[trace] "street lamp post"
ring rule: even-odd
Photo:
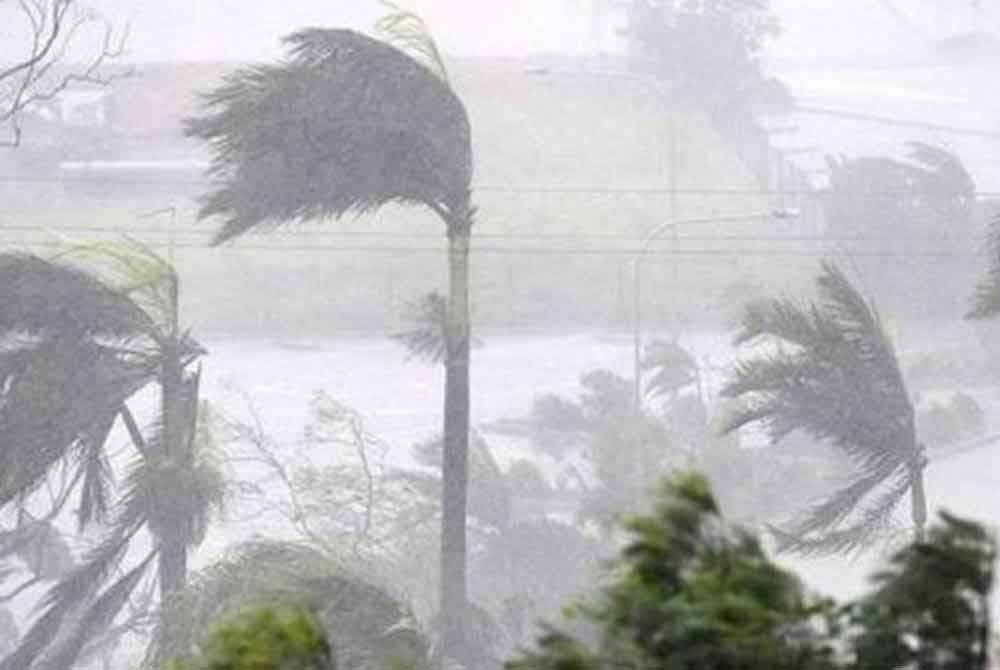
[[[726,216],[703,217],[666,221],[655,226],[643,239],[633,261],[633,361],[634,383],[634,407],[637,416],[641,415],[642,405],[641,348],[641,264],[650,244],[665,232],[671,230],[675,233],[674,237],[675,247],[673,251],[677,253],[676,244],[678,240],[676,230],[679,226],[688,225],[751,222],[772,219],[780,220],[794,218],[798,215],[798,211],[781,209],[767,212]],[[673,263],[676,268],[677,259],[673,258]]]

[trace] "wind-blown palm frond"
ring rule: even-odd
[[[125,480],[132,486],[136,496],[140,497],[151,531],[158,536],[168,533],[182,539],[187,546],[196,546],[203,541],[211,516],[222,509],[225,491],[224,477],[209,448],[198,439],[198,414],[192,401],[185,410],[186,427],[184,431],[183,459],[175,459],[166,455],[162,421],[153,426],[147,439],[150,455],[137,461]],[[192,376],[187,382],[189,386],[196,383]]]
[[[96,425],[93,430],[82,439],[79,457],[79,467],[83,474],[81,483],[80,502],[77,512],[78,529],[82,531],[90,522],[105,523],[111,502],[111,489],[114,482],[114,478],[109,458],[104,448],[117,415],[112,414],[101,424]]]
[[[33,491],[53,465],[87,440],[99,435],[127,399],[155,378],[156,372],[153,362],[146,360],[127,360],[113,349],[99,345],[90,339],[61,333],[29,347],[0,354],[0,367],[3,374],[0,396],[0,507],[18,496]]]
[[[981,319],[995,317],[1000,311],[1000,215],[996,215],[992,220],[989,227],[987,239],[987,250],[988,262],[987,275],[977,286],[972,302],[972,307],[965,317],[969,319]]]
[[[130,539],[137,533],[145,519],[141,501],[134,493],[129,493],[120,503],[112,529],[99,544],[88,552],[78,566],[49,589],[41,603],[45,611],[37,618],[14,651],[0,662],[0,670],[30,670],[33,664],[58,637],[68,619],[77,614],[90,602],[107,578],[118,565],[128,549]]]
[[[658,340],[647,345],[641,364],[642,369],[653,372],[646,384],[646,392],[651,395],[656,396],[664,395],[673,393],[696,382],[698,378],[698,364],[692,355],[679,345],[673,342]]]
[[[172,266],[138,243],[88,245],[74,245],[50,260],[21,254],[0,254],[0,279],[0,307],[12,306],[0,316],[0,506],[31,493],[59,463],[75,468],[66,495],[79,490],[78,524],[106,521],[111,504],[112,475],[108,461],[107,442],[118,417],[122,416],[136,446],[139,465],[133,467],[103,540],[49,589],[40,606],[43,610],[17,648],[0,663],[0,670],[35,670],[69,667],[94,638],[111,624],[154,559],[180,554],[203,537],[210,510],[220,503],[221,475],[199,454],[196,443],[199,373],[186,370],[205,350],[179,326],[178,278]],[[125,404],[141,389],[156,380],[163,389],[163,407],[170,406],[174,429],[168,446],[161,427],[146,439]],[[154,553],[115,582],[109,583],[139,530],[145,527],[153,534]],[[183,564],[172,576],[174,582],[184,582]],[[178,380],[169,390],[165,379]]]
[[[818,551],[840,551],[860,546],[873,529],[883,524],[923,470],[922,451],[916,440],[913,410],[894,350],[874,307],[867,302],[837,267],[825,262],[818,280],[819,302],[803,305],[787,299],[758,302],[748,307],[737,343],[763,341],[771,349],[737,365],[722,394],[742,400],[742,406],[731,415],[723,428],[727,433],[750,423],[763,424],[773,444],[795,431],[802,431],[843,451],[856,467],[853,481],[816,506],[784,532],[783,546]],[[797,542],[786,541],[792,535],[798,538]],[[888,486],[888,493],[878,494]]]
[[[159,362],[150,338],[156,333],[156,321],[125,293],[101,281],[98,276],[63,260],[49,260],[28,254],[0,253],[0,505],[31,491],[40,483],[50,467],[75,449],[106,437],[124,401],[155,378]],[[91,469],[84,515],[101,511],[95,506],[95,470]]]
[[[187,134],[207,141],[214,153],[211,171],[219,187],[204,200],[200,216],[224,216],[224,224],[214,240],[218,244],[255,228],[290,221],[339,217],[350,212],[365,212],[391,202],[423,204],[440,213],[467,204],[471,175],[470,127],[464,107],[450,87],[433,71],[392,46],[353,31],[312,28],[288,35],[289,58],[284,64],[241,69],[227,77],[223,85],[205,97],[206,115],[187,121]]]
[[[140,563],[126,573],[97,597],[79,615],[72,631],[62,638],[52,652],[46,654],[37,665],[38,670],[60,670],[73,667],[88,642],[109,627],[128,601],[145,574],[156,555],[155,549],[147,555]]]
[[[399,48],[424,64],[444,81],[448,81],[447,68],[435,41],[426,24],[421,17],[411,11],[404,10],[396,3],[382,0],[381,4],[391,11],[376,22],[375,28],[383,36],[387,42]]]
[[[446,355],[447,303],[444,297],[435,290],[409,306],[406,318],[414,324],[412,328],[393,335],[392,338],[403,344],[407,348],[409,358],[421,360],[433,364],[442,363]]]
[[[102,284],[113,289],[117,295],[125,296],[135,305],[163,332],[170,332],[178,325],[172,322],[177,318],[177,293],[179,289],[179,279],[173,266],[149,248],[138,241],[127,239],[123,241],[106,241],[70,244],[56,256],[54,260],[82,263]]]
[[[91,274],[64,263],[55,262],[25,253],[0,253],[0,333],[24,333],[39,335],[55,332],[70,332],[83,334],[128,337],[150,330],[152,324],[147,314],[123,293],[108,286]]]
[[[411,646],[399,658],[418,660],[427,656],[427,643],[417,629],[407,608],[392,594],[322,553],[305,545],[277,542],[251,542],[237,547],[224,559],[197,575],[186,589],[167,602],[154,635],[156,655],[183,659],[191,655],[213,622],[244,607],[263,602],[281,601],[310,607],[318,612],[331,637],[338,667],[375,668],[403,651],[398,645],[403,641]]]

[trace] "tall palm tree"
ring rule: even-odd
[[[78,491],[80,528],[99,522],[105,531],[99,542],[43,598],[44,609],[13,652],[0,662],[0,670],[52,670],[70,667],[93,639],[107,630],[155,566],[162,599],[181,588],[185,582],[187,549],[202,539],[209,510],[220,501],[221,481],[217,470],[200,452],[197,431],[199,371],[190,367],[205,351],[179,327],[178,278],[173,268],[156,255],[136,245],[79,246],[53,259],[14,253],[0,254],[0,392],[0,506],[23,501],[62,462],[77,467],[71,488]],[[114,501],[109,446],[112,429],[120,418],[137,453],[118,500]],[[126,403],[142,389],[154,384],[160,387],[160,406],[152,425],[144,434]],[[126,557],[133,540],[144,527],[153,536],[152,549],[129,570],[108,585]]]
[[[309,28],[286,37],[290,56],[280,64],[242,69],[228,76],[223,85],[207,95],[205,115],[188,121],[187,134],[208,142],[215,155],[210,173],[218,180],[215,190],[205,199],[200,216],[225,218],[214,242],[221,243],[253,230],[289,221],[339,217],[352,212],[365,213],[390,203],[423,205],[437,214],[446,226],[450,277],[445,368],[441,610],[445,653],[462,653],[462,614],[466,600],[466,541],[465,537],[469,411],[469,248],[475,210],[471,201],[472,162],[469,121],[464,106],[451,87],[437,48],[417,16],[396,10],[379,25],[399,47],[349,30]]]
[[[741,406],[725,424],[725,433],[752,423],[761,423],[774,444],[798,430],[843,452],[856,467],[850,483],[807,511],[790,529],[773,529],[784,548],[807,553],[838,552],[861,549],[891,521],[893,511],[909,492],[912,522],[917,536],[922,538],[927,512],[923,475],[926,462],[923,445],[917,442],[913,407],[891,342],[873,305],[869,304],[835,265],[824,262],[818,279],[819,301],[806,304],[787,299],[764,300],[747,307],[737,344],[760,343],[772,345],[752,359],[738,363],[722,394],[742,400]]]

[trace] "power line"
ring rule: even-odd
[[[699,257],[736,256],[759,257],[821,257],[841,254],[844,250],[770,249],[751,249],[739,248],[656,250],[626,249],[527,247],[494,247],[473,245],[472,253],[507,255],[562,256],[618,256],[632,258],[640,254],[649,257],[677,257],[690,256]],[[242,244],[221,248],[198,244],[182,242],[174,244],[176,248],[196,249],[208,252],[239,251],[300,252],[395,254],[403,255],[422,254],[447,255],[447,249],[443,248],[381,245],[377,246],[338,246],[326,244],[299,245],[279,244],[274,245]],[[905,251],[897,252],[850,250],[850,255],[856,257],[889,258],[936,257],[978,258],[978,254],[958,251]],[[54,247],[65,246],[65,241],[52,241],[18,242],[8,241],[4,243],[10,246],[35,247]],[[170,245],[164,243],[149,243],[150,247],[164,249]]]
[[[989,236],[983,233],[964,236],[932,235],[916,235],[904,233],[892,235],[780,235],[723,234],[719,235],[678,235],[678,241],[742,241],[767,243],[808,242],[824,243],[922,241],[938,243],[961,241],[985,242]],[[209,237],[218,232],[211,226],[197,228],[189,226],[173,228],[156,228],[116,226],[81,226],[77,225],[50,227],[22,224],[6,225],[0,224],[0,233],[15,231],[40,234],[96,234],[129,235],[143,234],[166,235],[172,234]],[[283,229],[250,233],[253,237],[283,239],[300,237],[311,238],[350,239],[365,238],[403,240],[432,240],[444,242],[444,236],[438,234],[372,230],[370,231],[338,230],[334,226],[325,230]],[[485,239],[494,240],[590,240],[624,242],[637,242],[645,239],[640,235],[623,232],[592,233],[587,232],[507,233],[473,232],[473,241]],[[656,241],[661,244],[672,243],[665,239]],[[719,226],[726,225],[721,220]]]
[[[630,195],[701,195],[705,196],[770,195],[821,197],[833,192],[829,189],[720,188],[698,188],[692,187],[672,189],[668,187],[646,186],[552,185],[512,185],[483,183],[473,185],[474,191],[489,193]],[[189,179],[173,179],[138,177],[76,176],[14,175],[0,175],[0,183],[18,183],[132,185],[209,187],[213,184],[209,180]],[[913,193],[905,191],[858,191],[852,192],[836,191],[860,197],[911,197]],[[976,190],[970,194],[974,197],[1000,197],[1000,189]],[[922,196],[948,199],[955,197],[947,194],[929,194]]]
[[[924,242],[930,244],[959,243],[960,239],[937,236],[903,235],[878,237],[874,236],[851,237],[845,236],[751,236],[747,235],[683,236],[677,237],[677,242],[746,242],[776,244],[841,244],[860,243],[881,244],[897,242]],[[270,238],[283,242],[295,238],[318,238],[327,242],[339,240],[369,239],[373,241],[386,240],[440,241],[443,245],[445,241],[442,236],[416,234],[412,235],[385,233],[358,234],[316,231],[264,233],[251,234],[253,238],[265,239]],[[474,249],[478,240],[519,241],[538,241],[553,240],[607,242],[639,242],[642,238],[630,235],[568,234],[539,235],[497,234],[480,233],[473,235]],[[141,234],[170,235],[170,230],[150,231],[124,228],[116,229],[93,229],[78,227],[74,228],[61,228],[55,232],[84,236],[91,234],[126,236]],[[174,234],[209,238],[215,231],[174,231]],[[986,235],[969,236],[964,240],[982,246],[989,240]],[[22,232],[43,234],[51,231],[25,228]],[[676,244],[670,239],[662,239],[653,243],[661,245]],[[208,239],[189,243],[208,246]],[[0,226],[0,233],[11,230]]]

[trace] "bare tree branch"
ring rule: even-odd
[[[18,147],[22,137],[22,115],[34,105],[52,100],[74,84],[89,84],[105,87],[114,80],[131,74],[131,69],[110,73],[105,71],[108,64],[122,56],[129,32],[127,26],[118,34],[107,20],[94,11],[79,5],[78,0],[18,0],[16,12],[23,17],[28,45],[28,55],[0,69],[0,123],[8,127],[9,139],[0,140],[0,147]],[[98,26],[103,32],[101,46],[85,65],[73,69],[68,62],[68,52],[79,41],[82,30]],[[68,71],[56,74],[60,67],[65,67]]]

